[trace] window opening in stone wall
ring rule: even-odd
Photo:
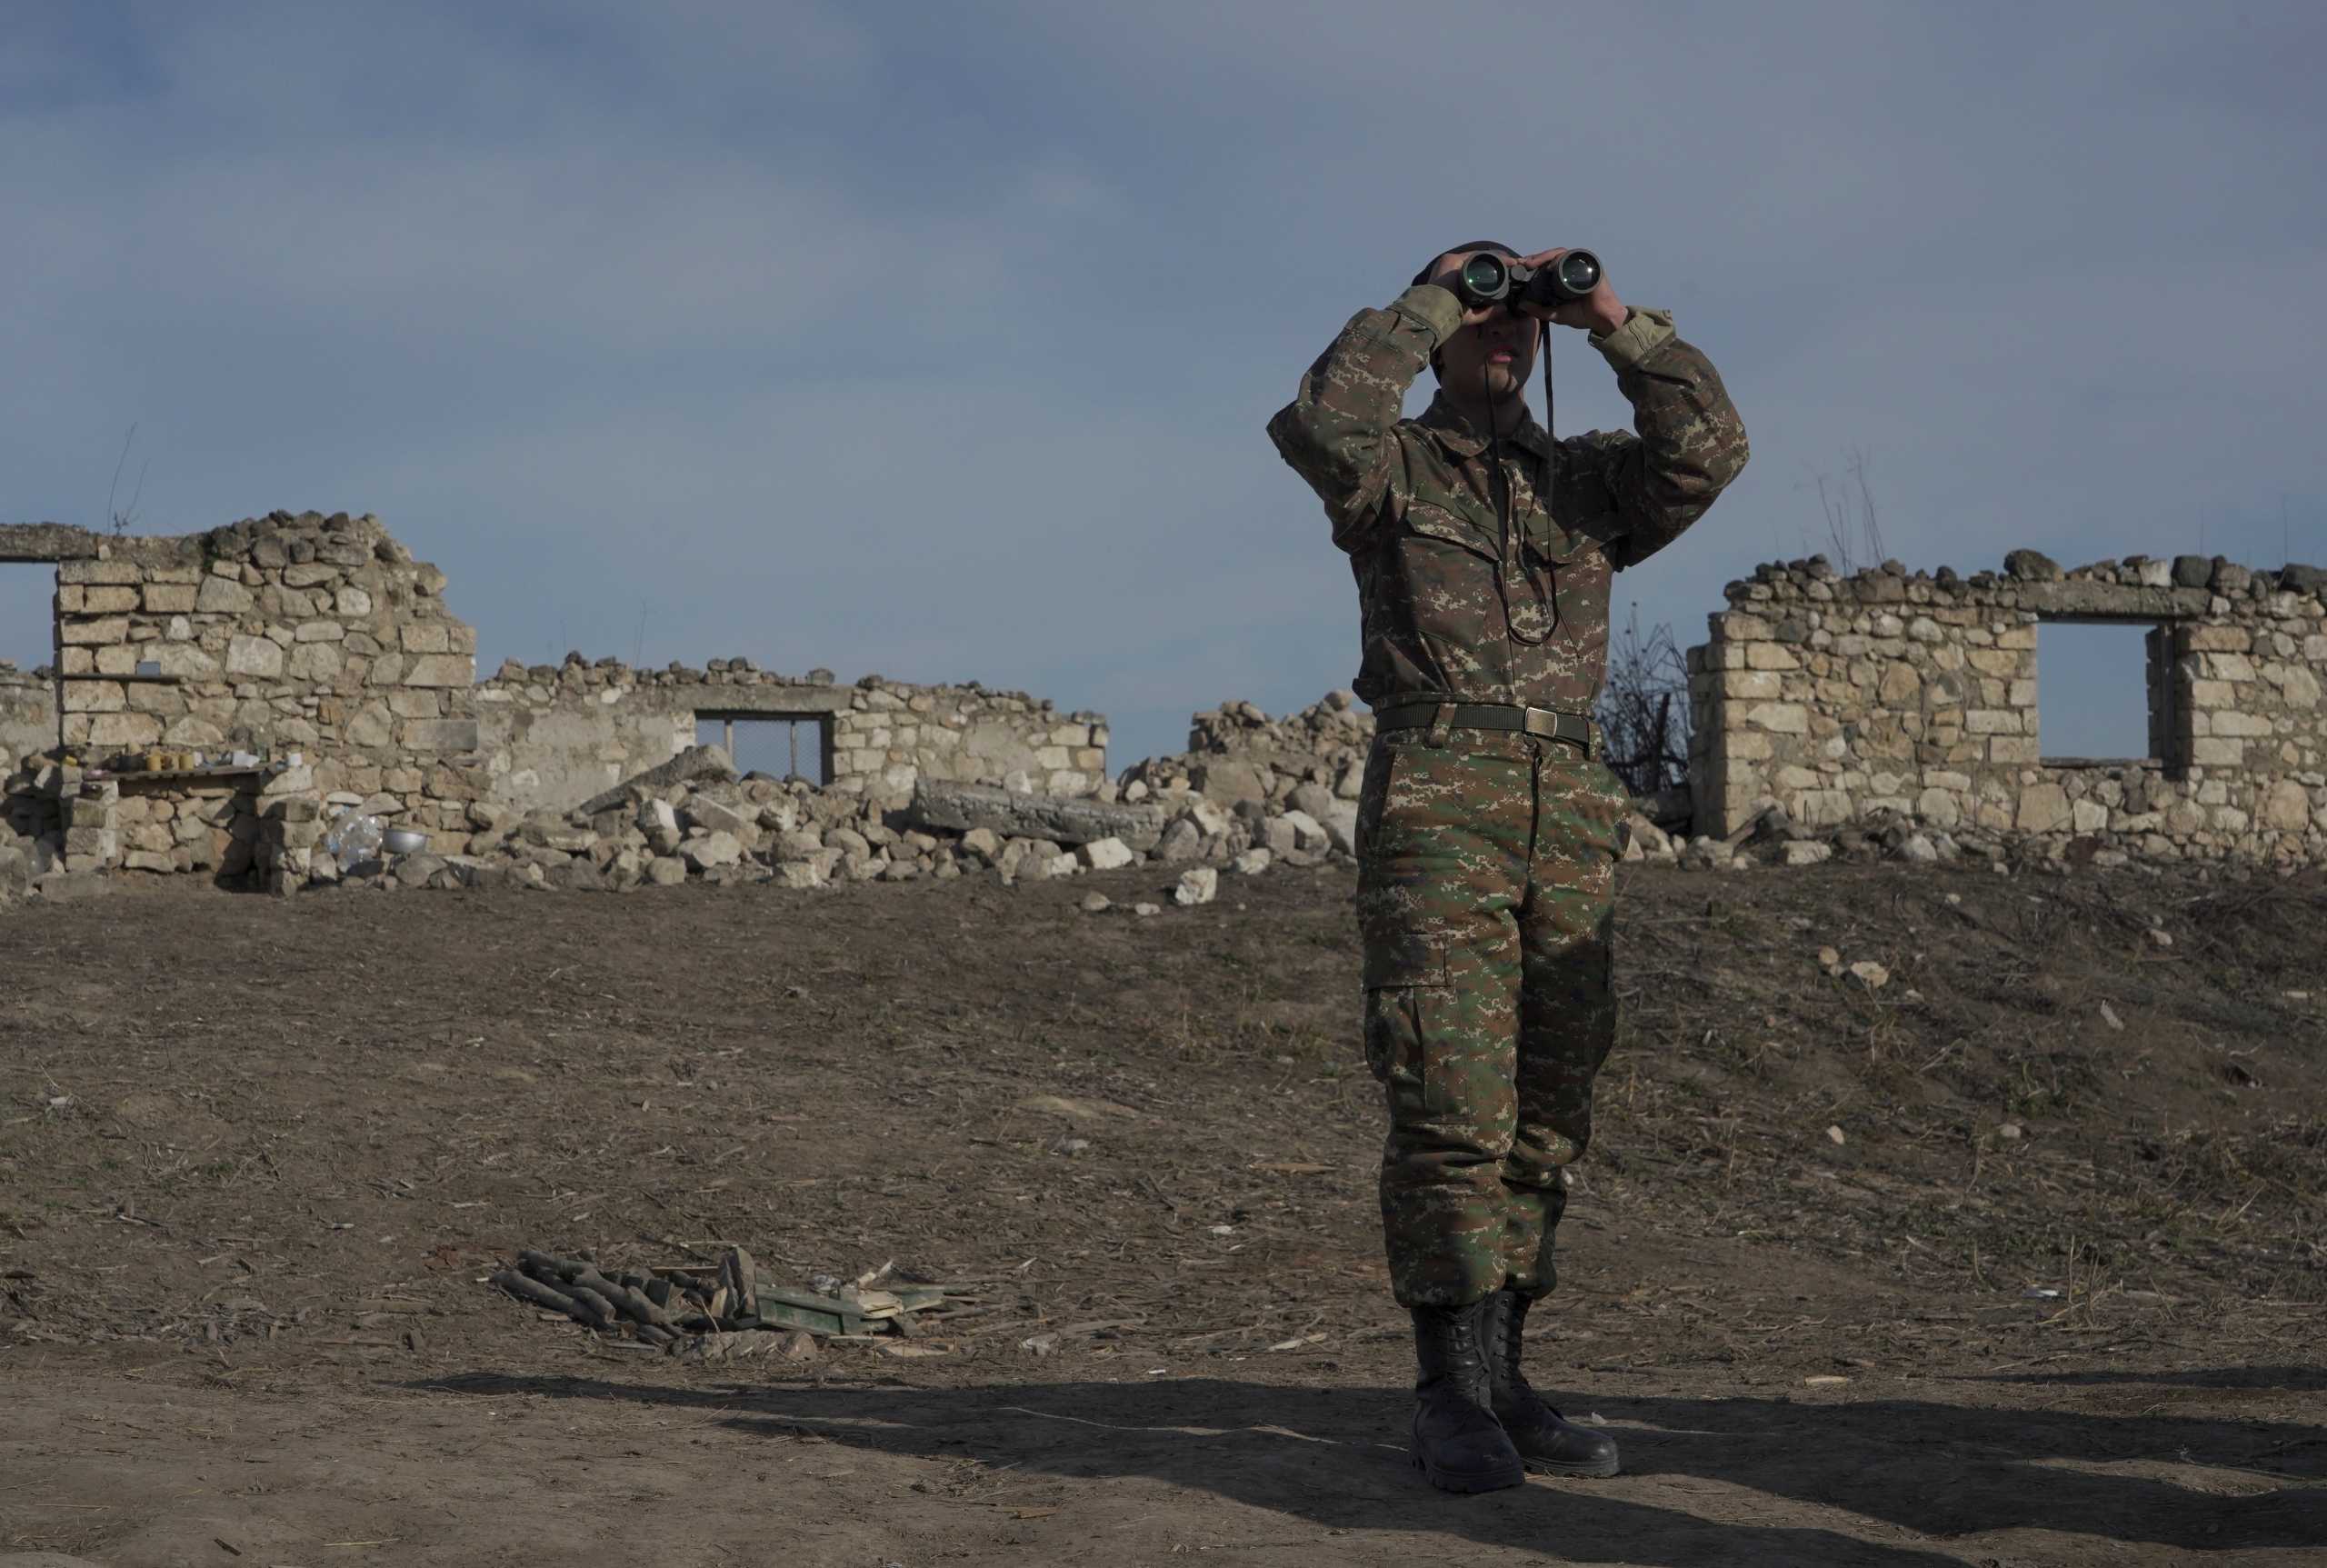
[[[756,772],[784,780],[797,775],[817,788],[829,783],[830,720],[822,714],[794,717],[698,712],[695,744],[720,745],[727,751],[740,773]]]
[[[2159,624],[2045,621],[2039,624],[2037,651],[2039,738],[2042,760],[2052,764],[2088,762],[2169,761],[2172,755],[2170,630]]]
[[[0,564],[0,663],[11,663],[22,673],[55,664],[55,602],[57,576],[55,565],[29,564]]]

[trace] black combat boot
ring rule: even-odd
[[[1489,1409],[1489,1369],[1480,1333],[1484,1302],[1460,1307],[1413,1307],[1418,1361],[1417,1405],[1412,1427],[1415,1463],[1433,1484],[1451,1492],[1477,1493],[1521,1485],[1525,1479],[1521,1456]]]
[[[1521,1368],[1523,1326],[1532,1299],[1505,1288],[1485,1299],[1482,1329],[1490,1369],[1491,1409],[1528,1470],[1544,1473],[1599,1477],[1616,1475],[1619,1466],[1617,1445],[1607,1433],[1567,1422],[1532,1390]]]

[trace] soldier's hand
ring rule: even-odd
[[[1630,311],[1619,299],[1603,272],[1600,281],[1589,295],[1549,309],[1523,302],[1515,308],[1528,317],[1604,335],[1623,325]],[[1553,264],[1569,247],[1557,247],[1522,258],[1526,265],[1539,270]]]
[[[1453,293],[1460,303],[1463,297],[1463,291],[1456,285],[1463,265],[1470,256],[1483,253],[1473,251],[1462,251],[1449,254],[1429,281]],[[1463,326],[1475,326],[1503,312],[1506,307],[1499,302],[1474,308],[1466,308],[1463,317]]]

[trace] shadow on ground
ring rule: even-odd
[[[1478,1544],[1661,1568],[1722,1561],[1922,1568],[1959,1559],[1833,1530],[1743,1523],[1732,1487],[1798,1501],[1937,1539],[2022,1528],[2203,1552],[2327,1544],[2326,1426],[2281,1423],[2095,1415],[1892,1400],[1813,1405],[1764,1398],[1595,1400],[1618,1433],[1630,1477],[1689,1483],[1710,1498],[1703,1515],[1644,1502],[1625,1483],[1545,1482],[1482,1498],[1443,1497],[1415,1477],[1403,1444],[1403,1398],[1381,1390],[1284,1387],[1203,1379],[1141,1383],[1048,1383],[957,1390],[754,1385],[696,1389],[478,1373],[420,1384],[430,1392],[625,1401],[713,1412],[735,1430],[791,1438],[804,1433],[876,1453],[1014,1467],[1014,1473],[1089,1480],[1143,1478],[1203,1492],[1330,1530],[1452,1533]],[[2162,1464],[2202,1468],[2188,1485],[2144,1473]]]

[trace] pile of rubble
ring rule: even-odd
[[[922,780],[906,807],[894,811],[861,797],[756,774],[740,778],[719,746],[698,746],[568,813],[513,813],[486,801],[470,805],[465,854],[385,853],[378,834],[338,831],[385,803],[334,795],[307,872],[311,883],[421,887],[514,885],[556,889],[624,891],[648,884],[770,883],[798,889],[991,874],[1010,884],[1154,864],[1180,874],[1173,895],[1184,904],[1209,901],[1223,872],[1253,875],[1273,865],[1313,866],[1353,858],[1356,821],[1355,774],[1347,798],[1317,779],[1303,779],[1273,804],[1249,796],[1227,807],[1185,788],[1125,804]]]
[[[2117,866],[2138,863],[2133,855],[2096,840],[2049,842],[1969,830],[1941,831],[1905,814],[1880,808],[1854,824],[1813,828],[1793,819],[1774,801],[1765,801],[1743,826],[1724,837],[1669,834],[1645,815],[1633,814],[1622,826],[1623,858],[1627,862],[1673,864],[1691,870],[1743,871],[1760,866],[1808,866],[1830,862],[1865,863],[1891,860],[1914,864],[1984,864],[2002,873],[2022,865],[2061,870],[2072,865]]]
[[[1306,784],[1323,787],[1335,799],[1355,801],[1375,723],[1349,691],[1334,691],[1316,704],[1274,721],[1252,702],[1233,702],[1193,716],[1186,754],[1145,759],[1126,769],[1119,777],[1117,795],[1126,803],[1197,794],[1230,809],[1248,801],[1281,809]],[[1312,815],[1318,797],[1309,796]]]

